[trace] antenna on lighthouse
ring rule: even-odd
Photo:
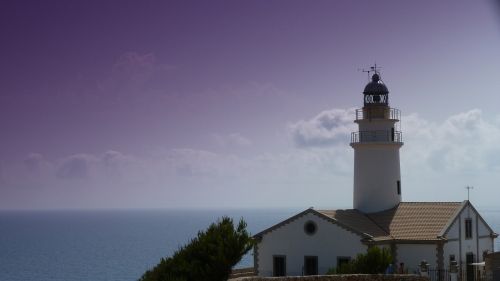
[[[376,74],[380,74],[380,69],[382,68],[376,65],[378,64],[374,63],[374,65],[369,67],[370,68],[362,68],[357,70],[363,72],[367,73],[368,82],[369,81],[371,80],[370,74],[372,73]]]

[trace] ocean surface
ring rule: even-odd
[[[0,281],[81,281],[118,281],[137,280],[144,271],[158,263],[161,257],[169,256],[182,245],[195,236],[199,230],[203,230],[212,222],[224,215],[234,218],[236,223],[242,216],[248,224],[247,230],[254,234],[298,212],[302,209],[272,209],[266,210],[233,209],[229,210],[123,210],[77,211],[0,211]],[[480,210],[481,214],[496,232],[500,232],[500,208],[494,209]],[[236,267],[247,267],[253,265],[253,257],[248,253]],[[496,240],[495,249],[500,251],[500,239]]]

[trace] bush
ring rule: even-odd
[[[338,268],[333,268],[328,270],[327,274],[376,274],[385,273],[386,268],[392,263],[392,257],[390,251],[386,248],[381,249],[375,246],[368,248],[367,254],[358,254],[356,258],[348,263],[343,265]]]
[[[223,217],[222,219],[210,225],[207,230],[198,232],[197,237],[191,240],[189,244],[185,245],[175,252],[173,256],[168,258],[162,258],[159,264],[152,269],[146,272],[138,281],[220,281],[227,280],[233,266],[239,262],[243,255],[247,253],[253,246],[253,242],[250,235],[246,230],[246,224],[241,218],[236,229],[234,227],[233,220],[228,217]]]

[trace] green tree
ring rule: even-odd
[[[145,272],[139,281],[222,281],[227,280],[233,266],[239,262],[243,255],[247,253],[253,246],[253,241],[246,229],[246,223],[241,219],[235,229],[232,218],[225,217],[212,224],[204,231],[199,231],[197,237],[191,240],[190,243],[177,250],[172,257],[161,259],[159,264],[152,269]]]
[[[392,263],[392,257],[389,249],[385,248],[380,248],[375,246],[368,249],[366,254],[358,254],[356,258],[348,263],[343,265],[338,268],[333,268],[328,271],[328,274],[377,274],[384,273],[389,264]]]

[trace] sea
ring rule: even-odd
[[[291,208],[289,209],[173,209],[151,210],[68,210],[46,211],[0,211],[0,281],[131,281],[139,279],[144,272],[158,263],[161,258],[170,256],[181,246],[187,243],[201,231],[223,216],[229,216],[237,223],[242,217],[247,223],[247,228],[253,235],[301,211],[306,208]],[[500,232],[500,208],[479,210],[483,217],[496,232]],[[253,257],[250,252],[234,267],[238,268],[253,266]],[[500,251],[500,239],[496,239],[495,249]]]

